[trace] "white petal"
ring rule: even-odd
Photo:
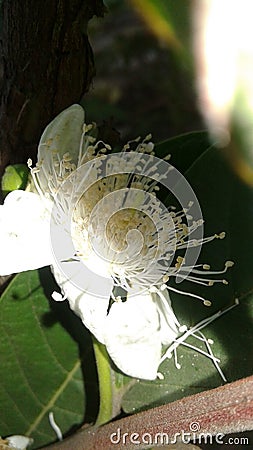
[[[109,304],[109,300],[113,286],[112,280],[99,277],[95,274],[89,278],[83,279],[82,274],[82,268],[83,264],[80,262],[67,262],[62,264],[62,266],[65,270],[66,274],[61,271],[57,265],[52,266],[52,270],[56,281],[60,287],[63,294],[68,300],[71,308],[81,319],[84,324],[94,335],[100,342],[104,343],[104,331],[106,324],[107,316],[107,312]],[[82,282],[80,284],[80,274],[82,278]]]
[[[53,259],[52,257],[50,241],[50,230],[49,221],[50,213],[41,199],[37,194],[20,190],[11,192],[6,198],[4,204],[0,206],[0,247],[1,251],[0,264],[0,275],[7,275],[28,270],[36,269],[51,264]]]
[[[131,297],[125,302],[115,302],[111,307],[108,317],[105,338],[105,342],[109,354],[114,362],[122,372],[133,377],[151,380],[156,378],[161,355],[161,342],[159,328],[159,319],[155,303],[154,303],[150,294]]]
[[[11,447],[13,449],[22,450],[26,450],[27,446],[31,445],[33,443],[33,439],[27,437],[22,435],[14,435],[6,438],[6,439]]]
[[[45,129],[40,140],[38,152],[38,162],[43,161],[43,163],[40,171],[37,175],[41,185],[44,191],[47,191],[48,181],[48,175],[50,174],[54,177],[53,162],[53,154],[57,153],[61,160],[65,153],[69,153],[72,158],[72,162],[76,164],[78,157],[81,138],[83,130],[84,116],[84,110],[80,105],[74,104],[59,114]]]

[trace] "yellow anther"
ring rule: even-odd
[[[27,161],[28,168],[30,169],[32,165],[32,160],[30,157]]]
[[[71,161],[72,159],[72,158],[69,153],[70,152],[66,152],[63,156],[63,160],[67,162]]]
[[[184,262],[184,258],[180,256],[177,257],[177,261],[180,265]]]
[[[93,127],[93,124],[84,124],[83,127],[83,131],[86,133],[90,131]]]
[[[229,268],[233,266],[234,264],[234,262],[232,261],[226,261],[225,266],[227,268]]]
[[[179,256],[178,256],[176,261],[177,261],[175,265],[176,268],[180,268],[181,266],[185,261],[185,259],[183,257]]]

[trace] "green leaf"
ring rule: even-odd
[[[140,0],[132,0],[131,3],[145,21],[147,25],[157,37],[162,42],[175,50],[178,54],[183,63],[186,60],[189,65],[192,62],[190,56],[191,51],[189,43],[190,39],[190,11],[189,2],[182,0],[178,0],[176,3],[172,2],[166,2],[163,0],[147,0],[144,2]]]
[[[175,286],[187,292],[193,292],[206,298],[212,300],[212,307],[206,308],[197,300],[176,294],[171,295],[175,311],[181,323],[194,324],[203,318],[226,306],[232,305],[236,298],[240,298],[240,304],[204,329],[205,337],[213,339],[212,349],[215,355],[221,359],[221,367],[228,380],[232,381],[252,374],[253,360],[252,350],[253,340],[252,326],[253,318],[253,191],[236,177],[223,157],[220,150],[211,148],[202,155],[190,168],[186,173],[186,177],[191,184],[200,202],[205,222],[205,236],[226,230],[226,238],[222,240],[216,240],[203,246],[199,262],[210,264],[213,270],[222,270],[225,260],[233,260],[235,264],[226,275],[220,276],[229,279],[229,286],[215,285],[210,288],[187,282]],[[125,412],[132,412],[172,401],[194,393],[215,387],[223,383],[212,362],[202,355],[190,349],[180,346],[178,350],[178,358],[182,368],[176,370],[173,359],[165,361],[160,367],[160,371],[164,376],[164,380],[157,380],[153,382],[139,381],[125,396],[123,400],[123,408]],[[196,343],[191,339],[191,344]]]
[[[181,172],[183,173],[210,147],[210,143],[207,131],[198,131],[194,132],[186,133],[166,140],[155,145],[155,155],[160,158],[163,158],[170,154],[171,158],[169,162]]]
[[[10,192],[17,189],[25,189],[27,185],[28,179],[29,170],[27,166],[23,164],[15,164],[6,167],[1,182],[1,188],[4,196],[5,196]]]
[[[1,358],[0,373],[0,402],[1,406],[0,421],[0,434],[4,436],[14,434],[21,434],[31,436],[34,440],[34,448],[44,445],[55,440],[56,436],[49,423],[48,416],[52,410],[56,422],[64,434],[83,423],[85,411],[84,406],[85,399],[82,364],[83,364],[84,349],[79,346],[75,340],[82,339],[84,345],[88,342],[83,332],[84,328],[77,317],[69,311],[67,305],[54,303],[56,310],[61,309],[63,316],[63,327],[59,322],[55,312],[50,310],[48,301],[41,284],[41,277],[45,279],[46,283],[50,283],[50,273],[48,269],[43,269],[40,273],[36,271],[23,273],[15,277],[1,297],[0,308],[1,312],[0,351]],[[76,333],[71,337],[67,330],[69,327]]]

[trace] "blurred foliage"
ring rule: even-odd
[[[190,49],[189,46],[191,41],[190,28],[190,3],[186,0],[178,0],[177,2],[160,0],[146,0],[145,3],[141,0],[130,0],[133,6],[146,23],[148,27],[160,41],[160,42],[173,50],[178,56],[182,65],[187,60],[189,64]]]
[[[82,102],[87,114],[87,121],[93,120],[102,124],[104,120],[110,122],[119,131],[124,142],[139,135],[144,136],[151,132],[155,142],[189,131],[204,129],[203,123],[197,108],[192,65],[189,59],[182,61],[174,51],[163,44],[151,31],[133,8],[130,2],[122,1],[107,2],[109,11],[103,20],[92,20],[89,26],[89,35],[94,54],[96,69],[96,75],[93,81],[93,86]],[[181,15],[185,16],[186,12],[181,12],[176,6],[171,14],[174,20],[184,24],[184,21],[180,22]],[[186,8],[186,2],[182,1],[182,11]],[[182,30],[180,37],[188,33]]]

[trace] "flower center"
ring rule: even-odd
[[[81,196],[74,209],[72,233],[76,249],[84,263],[90,265],[91,261],[96,261],[96,272],[100,270],[113,278],[116,284],[125,289],[138,285],[144,287],[161,280],[166,270],[164,261],[169,259],[168,244],[170,244],[172,254],[174,249],[176,238],[173,222],[167,210],[163,211],[159,202],[154,195],[134,187],[137,184],[129,182],[129,175],[123,174],[101,180],[95,183]],[[154,271],[153,262],[161,260],[161,267]],[[115,194],[115,186],[117,186],[117,190]]]
[[[106,234],[112,248],[116,252],[122,252],[135,243],[134,236],[135,233],[131,233],[131,230],[138,230],[137,236],[141,235],[143,244],[141,250],[142,256],[145,256],[150,248],[159,245],[156,236],[156,230],[154,224],[150,218],[142,213],[142,212],[132,208],[126,208],[115,213],[108,221],[106,227]],[[133,239],[132,242],[128,242],[131,235]]]

